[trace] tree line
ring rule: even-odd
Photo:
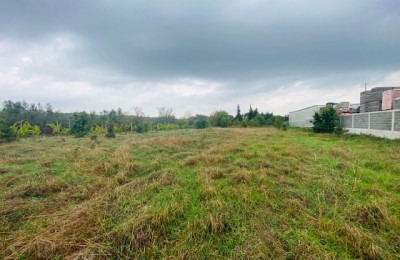
[[[150,117],[146,116],[141,107],[134,107],[130,112],[123,112],[121,108],[109,110],[104,110],[99,113],[86,111],[71,113],[63,113],[58,111],[54,111],[51,104],[41,105],[40,103],[36,104],[29,104],[24,101],[5,101],[0,112],[0,140],[12,140],[18,137],[36,136],[43,135],[72,135],[79,137],[90,135],[94,136],[101,135],[108,137],[114,137],[115,133],[132,132],[143,133],[153,130],[161,131],[166,130],[192,128],[202,129],[209,127],[227,127],[231,126],[250,127],[258,127],[270,125],[281,127],[285,125],[288,117],[277,116],[270,113],[260,113],[257,108],[250,107],[247,113],[242,114],[239,105],[237,107],[237,112],[235,116],[230,115],[225,111],[216,111],[209,116],[203,115],[187,115],[182,118],[176,118],[171,108],[162,107],[158,108],[158,117]]]

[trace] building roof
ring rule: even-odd
[[[314,107],[325,107],[325,105],[315,105],[311,106],[297,110],[289,112],[290,113],[296,112],[308,109]]]

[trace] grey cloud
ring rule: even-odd
[[[156,92],[158,82],[165,88],[182,78],[189,78],[221,83],[219,93],[207,97],[207,102],[214,107],[235,98],[273,90],[296,81],[306,81],[318,88],[333,88],[337,86],[352,85],[374,77],[378,78],[400,68],[400,2],[389,0],[365,0],[331,1],[310,0],[302,1],[245,0],[237,1],[225,0],[191,1],[185,0],[157,1],[65,0],[55,1],[5,0],[0,2],[0,42],[12,43],[23,48],[31,43],[44,44],[57,35],[68,35],[78,44],[70,50],[64,50],[55,64],[39,66],[24,70],[25,76],[44,75],[51,81],[64,82],[76,82],[85,81],[96,87],[122,88],[131,82],[149,82]],[[191,102],[200,106],[204,97],[177,98],[187,108]],[[135,87],[141,92],[145,89]],[[160,96],[156,101],[161,102]]]
[[[149,79],[161,79],[185,76],[207,78],[218,80],[247,80],[286,75],[324,74],[340,71],[356,71],[366,69],[384,69],[400,66],[400,60],[396,54],[400,52],[400,4],[396,1],[373,1],[307,1],[303,2],[283,1],[238,1],[133,1],[7,1],[2,3],[1,14],[2,25],[0,29],[4,37],[11,36],[26,39],[67,31],[76,34],[83,39],[85,49],[75,58],[84,66],[98,66],[132,75]]]

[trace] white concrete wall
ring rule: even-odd
[[[350,132],[348,133],[359,134],[371,135],[375,136],[390,139],[400,139],[400,132],[398,131],[390,131],[380,130],[368,129],[350,128],[345,128]]]
[[[366,134],[391,139],[396,139],[400,138],[400,110],[390,110],[386,111],[381,111],[340,116],[340,125],[351,133],[358,134]]]

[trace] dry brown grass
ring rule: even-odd
[[[1,144],[0,155],[0,259],[104,259],[171,258],[194,259],[199,257],[213,259],[237,258],[244,259],[353,259],[395,259],[400,253],[400,224],[398,174],[399,147],[389,142],[366,139],[348,139],[325,135],[320,136],[294,130],[283,132],[268,128],[256,129],[210,129],[202,131],[188,130],[117,136],[114,140],[100,137],[96,140],[67,138],[63,141],[57,138],[24,139],[18,142]],[[371,151],[377,152],[377,158],[371,156]]]
[[[73,207],[62,214],[56,213],[46,216],[49,222],[45,228],[41,228],[33,238],[30,234],[22,234],[16,238],[12,248],[10,246],[6,253],[10,259],[22,254],[32,259],[49,259],[58,254],[63,255],[67,257],[85,247],[92,247],[97,244],[97,241],[101,241],[105,235],[104,231],[97,221],[99,217],[99,206],[89,205]]]

